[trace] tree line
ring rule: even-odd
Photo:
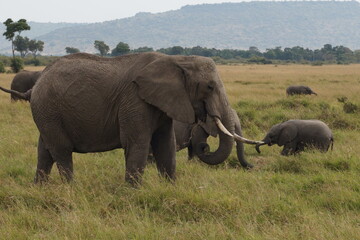
[[[298,46],[282,48],[281,46],[273,48],[269,48],[264,51],[260,51],[257,47],[253,46],[247,50],[231,49],[222,49],[208,48],[199,46],[193,47],[187,47],[175,46],[167,48],[163,48],[156,50],[158,52],[164,53],[170,55],[196,55],[200,56],[211,57],[219,61],[224,60],[245,61],[251,63],[260,63],[264,64],[273,63],[273,61],[282,61],[298,63],[307,63],[305,62],[315,63],[319,62],[326,63],[349,64],[347,63],[360,63],[360,50],[353,51],[347,47],[341,45],[339,46],[333,46],[330,44],[325,44],[322,48],[313,50],[311,49]],[[131,50],[128,44],[120,41],[115,48],[110,52],[110,48],[102,41],[96,40],[94,43],[94,48],[99,51],[100,56],[117,56],[131,53],[148,52],[156,51],[154,49],[146,46]],[[77,48],[75,52],[80,52]]]

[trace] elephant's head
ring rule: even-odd
[[[296,138],[297,134],[297,130],[296,126],[293,125],[286,122],[284,123],[277,124],[271,127],[269,131],[264,138],[262,143],[256,145],[256,149],[260,154],[260,149],[258,148],[262,145],[266,145],[271,146],[275,144],[277,144],[280,146],[282,146],[289,142],[293,141]]]
[[[312,94],[317,95],[317,93],[313,91],[310,87],[305,86],[305,92],[310,95]]]
[[[139,90],[139,96],[147,102],[155,106],[167,114],[169,117],[181,122],[193,123],[199,120],[204,121],[212,121],[216,122],[218,126],[222,126],[226,133],[219,131],[220,141],[219,148],[213,153],[209,152],[198,155],[200,159],[209,164],[218,164],[225,160],[232,151],[234,126],[232,112],[225,91],[225,89],[217,71],[215,64],[212,59],[204,57],[192,56],[175,56],[160,55],[161,57],[157,58],[149,64],[144,67],[139,75],[135,80]]]

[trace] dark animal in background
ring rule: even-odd
[[[201,156],[205,154],[217,154],[215,153],[210,153],[210,148],[207,143],[207,139],[210,135],[215,137],[220,133],[214,122],[210,118],[205,122],[199,122],[199,124],[193,125],[176,121],[174,121],[174,126],[175,134],[176,138],[177,150],[180,150],[186,148],[188,149],[188,158],[191,159],[197,155],[201,160]],[[237,156],[241,166],[248,169],[253,167],[253,165],[247,162],[244,153],[244,149],[243,142],[250,144],[254,144],[259,143],[252,141],[248,140],[242,141],[235,139],[236,143]],[[237,135],[242,136],[242,132],[239,118],[235,110],[232,110],[234,119],[234,130]],[[224,156],[215,164],[218,164],[226,160],[228,156]]]
[[[290,86],[286,89],[286,93],[288,96],[295,95],[310,95],[312,94],[317,95],[317,93],[313,92],[310,87],[306,86],[305,86],[299,85],[301,86]]]
[[[158,170],[162,176],[175,180],[175,158],[176,146],[173,125],[173,120],[191,124],[199,120],[213,119],[219,129],[219,148],[216,154],[203,154],[203,161],[210,164],[218,162],[224,155],[228,156],[232,149],[234,127],[232,110],[228,101],[224,87],[212,59],[198,56],[170,56],[158,53],[131,54],[114,58],[106,58],[84,53],[78,53],[59,58],[57,61],[45,68],[32,90],[30,103],[33,117],[40,132],[38,144],[38,161],[35,182],[46,181],[55,161],[62,177],[69,182],[73,177],[73,166],[72,153],[100,152],[124,147],[126,167],[125,180],[132,184],[138,183],[145,168],[149,150],[151,145]]]
[[[28,71],[24,70],[16,74],[11,83],[11,90],[14,90],[21,93],[24,93],[33,88],[33,87],[40,76],[41,75],[41,71]],[[16,94],[12,93],[11,94],[11,100],[13,101],[22,100],[24,99],[19,98]]]
[[[285,146],[280,154],[285,155],[294,154],[304,150],[305,147],[312,147],[318,149],[323,152],[327,152],[330,145],[333,145],[333,136],[331,131],[329,127],[323,122],[319,120],[291,120],[272,126],[271,128],[263,140],[264,143],[256,145],[256,150],[260,153],[259,147],[266,144],[270,146],[274,144],[278,144],[280,146]]]

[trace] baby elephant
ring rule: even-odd
[[[300,94],[306,95],[310,95],[312,94],[317,95],[317,93],[313,92],[308,86],[304,86],[300,85],[301,86],[289,86],[286,90],[287,95],[302,95]]]
[[[333,146],[333,136],[331,131],[327,125],[323,122],[318,120],[290,120],[279,124],[273,125],[263,140],[264,143],[258,144],[256,146],[256,150],[260,153],[259,147],[266,144],[270,146],[274,144],[278,144],[280,146],[285,146],[280,154],[285,155],[294,154],[304,150],[305,147],[313,147],[319,149],[320,151],[327,152],[331,143],[331,149]]]
[[[27,92],[29,90],[33,87],[40,76],[42,71],[28,71],[24,70],[16,74],[12,81],[11,86],[11,90],[14,90],[23,93]],[[22,99],[18,97],[15,92],[14,94],[12,91],[11,96],[11,100],[13,101],[22,100]]]

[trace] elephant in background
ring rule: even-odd
[[[209,154],[210,148],[207,143],[207,139],[210,135],[215,137],[220,133],[215,123],[211,119],[207,119],[206,123],[202,122],[197,123],[199,124],[192,125],[185,123],[174,121],[174,127],[176,139],[177,149],[178,151],[187,147],[188,151],[188,158],[191,159],[197,155],[200,159],[203,154]],[[249,169],[253,167],[253,165],[247,162],[244,153],[244,148],[243,141],[235,140],[236,142],[237,157],[242,167]],[[232,109],[234,120],[234,130],[237,135],[242,136],[242,132],[239,118],[235,110]],[[228,156],[224,157],[222,160],[216,163],[217,164],[222,162],[226,160]],[[244,141],[245,143],[256,144],[255,142]]]
[[[262,141],[264,142],[256,145],[256,150],[260,153],[259,147],[266,144],[270,146],[274,144],[278,144],[280,146],[285,146],[280,154],[285,155],[294,154],[304,150],[306,146],[307,147],[313,147],[318,149],[323,152],[328,152],[329,146],[333,147],[333,136],[331,131],[329,127],[323,122],[319,120],[289,120],[282,123],[277,124],[271,127],[271,128]]]
[[[312,91],[310,87],[306,86],[298,85],[300,86],[289,86],[286,90],[286,92],[288,96],[295,95],[309,95],[313,94],[316,95],[318,94],[313,91]]]
[[[209,164],[220,162],[231,153],[234,138],[244,139],[234,133],[235,124],[232,111],[226,95],[225,89],[212,59],[198,56],[169,56],[164,54],[151,52],[147,53],[131,54],[113,58],[106,58],[84,53],[80,53],[64,56],[45,68],[34,87],[25,94],[17,92],[18,96],[29,99],[33,117],[40,134],[38,145],[38,162],[34,182],[46,181],[55,162],[63,179],[71,181],[73,177],[73,166],[72,153],[102,152],[124,147],[126,168],[125,180],[133,185],[139,183],[145,167],[150,146],[152,149],[159,174],[174,181],[176,164],[175,157],[176,147],[173,120],[190,124],[200,121],[206,122],[207,119],[213,119],[219,129],[219,149],[214,153],[203,153],[199,159]]]
[[[11,83],[11,90],[13,90],[19,92],[24,93],[33,88],[33,87],[40,76],[42,71],[28,71],[24,70],[16,74]],[[24,100],[20,98],[16,95],[17,94],[11,93],[11,94],[11,100],[13,101]]]

